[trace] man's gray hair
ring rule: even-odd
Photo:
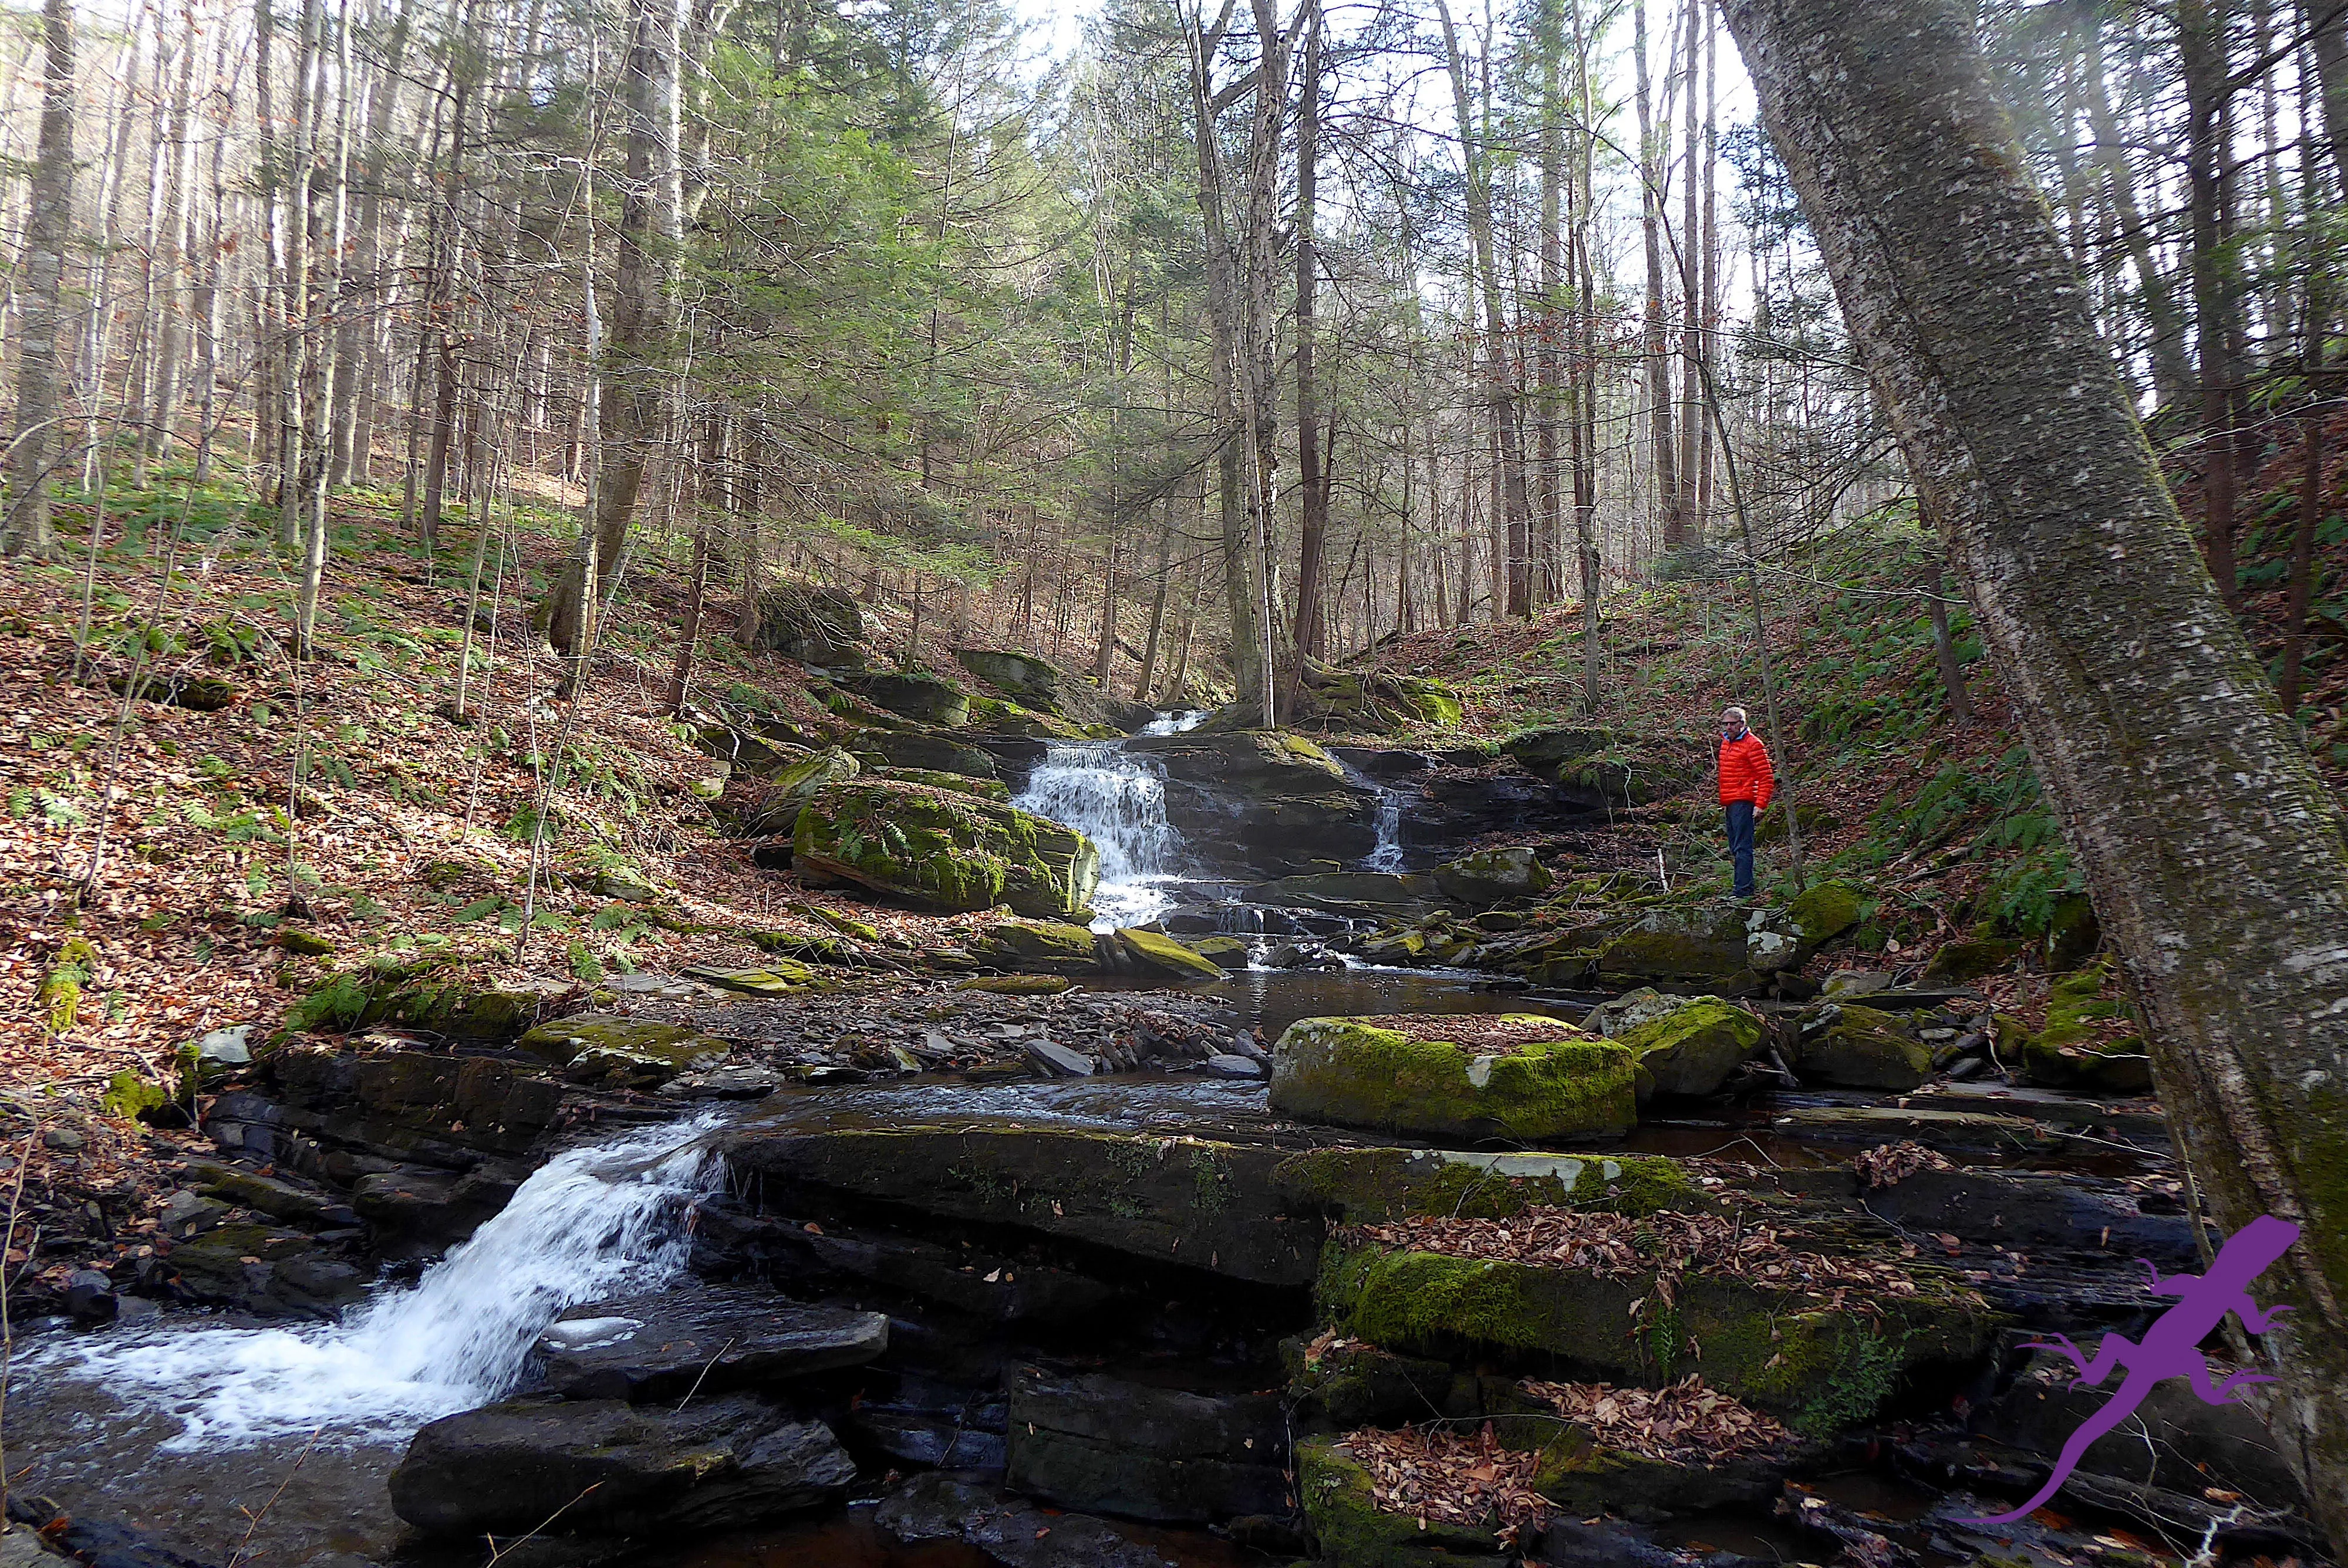
[[[1749,723],[1746,710],[1741,707],[1731,706],[1724,709],[1723,717],[1733,719],[1741,725]]]

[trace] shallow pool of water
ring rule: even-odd
[[[1362,966],[1339,969],[1251,969],[1183,988],[1227,1004],[1237,1023],[1262,1030],[1268,1040],[1301,1018],[1396,1013],[1533,1013],[1578,1023],[1601,997],[1559,992],[1533,992],[1516,983],[1469,971]],[[1107,978],[1083,982],[1088,989],[1164,989],[1162,979]]]

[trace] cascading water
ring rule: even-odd
[[[1143,727],[1138,733],[1146,736],[1165,736],[1186,733],[1198,727],[1210,715],[1212,710],[1198,709],[1161,713]]]
[[[1142,924],[1159,917],[1175,900],[1167,886],[1180,838],[1166,819],[1164,781],[1152,764],[1126,753],[1120,741],[1053,743],[1012,804],[1082,832],[1096,845],[1101,858],[1101,880],[1094,896],[1095,928],[1104,930]]]
[[[185,1451],[255,1442],[278,1434],[324,1430],[324,1441],[380,1436],[491,1401],[519,1382],[536,1337],[568,1306],[661,1286],[683,1272],[690,1245],[685,1220],[696,1196],[712,1190],[720,1173],[702,1137],[719,1120],[712,1114],[560,1154],[524,1182],[509,1205],[409,1287],[386,1291],[341,1322],[297,1329],[138,1329],[83,1337],[36,1356],[32,1366],[45,1375],[100,1381],[124,1400],[178,1416],[183,1430],[163,1447]]]
[[[1357,864],[1360,870],[1375,873],[1399,873],[1403,868],[1403,851],[1400,840],[1401,800],[1397,793],[1375,784],[1355,767],[1340,760],[1340,765],[1350,782],[1376,792],[1378,802],[1374,848]]]

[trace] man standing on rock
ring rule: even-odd
[[[1766,809],[1774,793],[1774,774],[1764,743],[1748,727],[1745,709],[1731,706],[1724,711],[1721,722],[1722,742],[1718,756],[1719,798],[1725,809],[1728,840],[1735,865],[1735,896],[1741,900],[1750,900],[1755,895],[1754,849],[1756,816]]]

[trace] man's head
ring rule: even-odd
[[[1724,710],[1720,723],[1721,731],[1725,738],[1735,739],[1746,733],[1747,728],[1747,717],[1745,710],[1740,707],[1732,706]]]

